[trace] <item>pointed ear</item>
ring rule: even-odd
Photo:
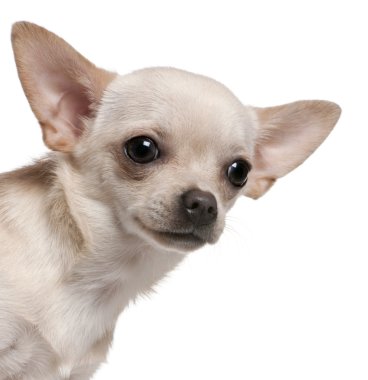
[[[324,141],[338,120],[341,112],[340,108],[337,104],[327,101],[314,100],[310,101],[301,101],[279,106],[267,108],[254,108],[257,115],[259,124],[257,133],[253,163],[244,194],[255,199],[263,195],[273,184],[279,178],[285,175],[298,166]]]
[[[72,152],[84,130],[84,124],[83,119],[93,116],[105,89],[115,76],[115,74],[98,68],[81,55],[62,39],[43,28],[34,24],[26,22],[19,22],[13,25],[12,34],[12,44],[19,77],[31,107],[41,126],[45,144],[52,150],[67,152]]]

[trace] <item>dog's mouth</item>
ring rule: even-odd
[[[204,244],[206,241],[202,238],[198,236],[197,236],[193,233],[187,233],[173,232],[159,231],[155,231],[155,233],[165,239],[170,239],[176,241],[181,241],[197,243],[199,244],[202,243]]]
[[[152,239],[152,238],[158,243],[166,247],[178,249],[182,251],[189,251],[197,249],[209,242],[207,239],[198,235],[195,230],[189,232],[171,231],[166,231],[153,229],[148,227],[138,219],[136,220],[142,228],[145,233]]]

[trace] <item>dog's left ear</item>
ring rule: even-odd
[[[32,109],[42,128],[44,142],[50,149],[65,152],[72,152],[84,131],[85,124],[83,119],[93,115],[106,87],[112,80],[116,74],[104,70],[97,67],[85,58],[61,38],[39,26],[28,22],[18,22],[13,25],[12,34],[13,49],[19,76],[24,90]]]
[[[326,138],[337,122],[341,113],[341,108],[337,104],[327,101],[314,100],[310,101],[301,101],[279,106],[267,108],[254,108],[258,118],[258,126],[252,170],[249,174],[248,181],[244,190],[247,196],[256,199],[263,195],[273,184],[278,178],[282,177],[300,165]]]

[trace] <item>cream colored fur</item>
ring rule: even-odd
[[[275,181],[302,163],[324,140],[338,120],[340,109],[334,103],[323,101],[302,101],[283,106],[261,109],[243,105],[226,87],[211,79],[176,69],[166,68],[145,69],[123,76],[98,69],[57,36],[34,24],[18,23],[13,28],[13,45],[20,78],[26,94],[43,130],[44,141],[53,152],[33,165],[0,176],[0,380],[89,379],[106,357],[118,316],[138,295],[150,292],[153,285],[176,267],[189,251],[199,248],[190,242],[163,240],[153,231],[172,231],[179,222],[172,213],[181,194],[188,189],[195,188],[212,193],[217,200],[218,212],[216,223],[205,236],[203,243],[216,243],[224,227],[226,213],[242,194],[256,198],[262,195]],[[163,151],[161,160],[146,166],[133,164],[124,153],[124,142],[138,135],[152,136]],[[253,166],[245,188],[234,188],[225,176],[227,164],[240,157],[247,159]]]

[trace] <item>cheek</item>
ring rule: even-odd
[[[234,188],[234,189],[231,188],[225,184],[224,188],[221,192],[221,203],[223,211],[223,219],[225,219],[226,215],[234,205],[235,204],[237,199],[241,196],[242,192],[238,190]]]
[[[219,179],[219,193],[221,202],[226,210],[230,209],[233,205],[235,201],[238,197],[240,193],[240,189],[235,187],[231,185],[225,177],[221,175]]]
[[[174,193],[173,189],[169,187],[169,183],[163,179],[158,167],[143,165],[131,165],[123,160],[120,162],[114,162],[112,171],[110,171],[109,178],[105,177],[106,192],[113,195],[117,207],[122,207],[128,211],[135,214],[138,210],[143,213],[149,212],[155,208],[162,208],[163,204],[167,205],[171,204]]]

